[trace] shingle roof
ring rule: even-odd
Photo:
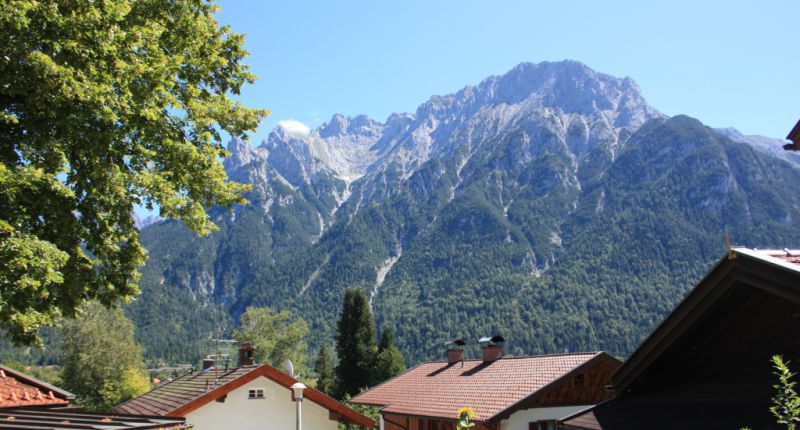
[[[117,412],[131,414],[165,416],[209,392],[214,389],[229,383],[250,372],[254,371],[257,366],[238,368],[200,371],[196,370],[179,377],[172,381],[165,383],[142,395],[121,404],[113,409]]]
[[[20,407],[29,406],[63,406],[68,404],[70,398],[75,398],[72,394],[25,374],[0,364],[0,408]]]
[[[144,394],[121,404],[114,408],[113,412],[138,415],[183,416],[222,396],[256,378],[263,376],[289,389],[298,380],[267,364],[249,366],[226,370],[193,371],[170,382],[163,384]],[[304,393],[305,398],[327,409],[341,420],[369,428],[375,427],[376,422],[313,388],[305,388]]]
[[[101,414],[89,413],[76,410],[60,408],[44,408],[40,409],[28,407],[16,409],[0,409],[0,429],[73,430],[119,430],[154,429],[171,430],[187,428],[184,419],[180,418],[148,417],[111,414]]]
[[[436,362],[424,363],[372,389],[353,398],[352,403],[384,406],[383,411],[390,413],[453,419],[460,407],[469,406],[475,409],[479,421],[487,421],[588,362],[596,357],[608,355],[600,352],[520,357],[506,357],[486,363],[480,360],[468,360],[450,365],[446,362]]]

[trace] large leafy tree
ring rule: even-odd
[[[291,312],[287,310],[277,312],[269,308],[259,308],[249,307],[240,318],[240,327],[235,331],[234,336],[240,342],[250,341],[255,348],[255,361],[261,363],[265,362],[277,367],[283,367],[287,359],[291,360],[296,373],[303,375],[306,371],[306,363],[308,359],[308,348],[306,338],[309,331],[308,325],[302,318],[293,316]]]
[[[209,206],[242,203],[245,185],[229,182],[219,159],[226,154],[221,142],[221,129],[237,137],[256,127],[267,111],[249,109],[229,97],[255,78],[240,61],[246,56],[242,35],[232,33],[213,18],[217,7],[205,0],[59,0],[53,1],[5,0],[0,11],[0,322],[18,344],[36,341],[39,327],[73,315],[80,304],[93,298],[108,306],[137,294],[137,269],[147,258],[131,215],[135,204],[159,208],[162,216],[180,219],[202,235],[215,229],[205,210]]]
[[[360,389],[369,386],[372,380],[374,361],[377,350],[375,342],[376,332],[375,326],[367,298],[362,289],[353,288],[346,291],[338,324],[338,333],[336,339],[336,350],[339,360],[335,370],[338,382],[337,395],[340,399],[347,395],[352,396],[358,394]]]
[[[61,385],[75,394],[80,405],[92,411],[107,411],[117,404],[147,391],[150,387],[149,379],[144,368],[142,357],[142,349],[134,340],[134,326],[120,308],[108,308],[96,302],[91,302],[81,307],[82,311],[76,319],[66,321],[63,328]]]

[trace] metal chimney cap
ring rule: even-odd
[[[505,340],[502,336],[498,335],[495,335],[491,337],[483,337],[479,339],[479,344],[483,347],[495,345],[498,345],[504,342]]]
[[[466,343],[463,339],[459,338],[454,340],[449,341],[445,344],[449,350],[460,349],[464,346],[466,345]]]

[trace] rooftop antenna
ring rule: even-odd
[[[228,351],[228,344],[235,344],[236,340],[227,339],[223,339],[224,328],[221,323],[217,323],[214,331],[209,334],[209,353],[206,358],[213,360],[214,364],[213,369],[214,373],[215,385],[218,383],[220,369],[223,365],[227,370],[230,358],[228,353],[223,351]]]

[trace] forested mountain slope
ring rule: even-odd
[[[330,342],[345,287],[360,287],[370,295],[379,323],[395,326],[399,345],[411,362],[439,357],[445,340],[455,337],[473,338],[498,332],[506,337],[510,351],[517,354],[601,349],[628,354],[723,252],[726,231],[741,245],[777,248],[800,243],[800,196],[790,191],[800,187],[800,169],[745,142],[734,141],[686,116],[667,118],[648,105],[633,80],[600,74],[575,61],[558,63],[521,64],[503,76],[492,77],[449,96],[434,96],[411,114],[393,114],[384,124],[363,116],[351,118],[338,115],[311,132],[291,124],[280,125],[258,148],[242,141],[231,142],[226,167],[232,179],[253,184],[249,206],[210,211],[222,230],[204,239],[195,238],[184,226],[168,221],[147,226],[142,233],[151,258],[143,269],[142,296],[129,309],[150,360],[196,361],[215,322],[233,323],[248,305],[293,309],[311,324],[311,348]]]

